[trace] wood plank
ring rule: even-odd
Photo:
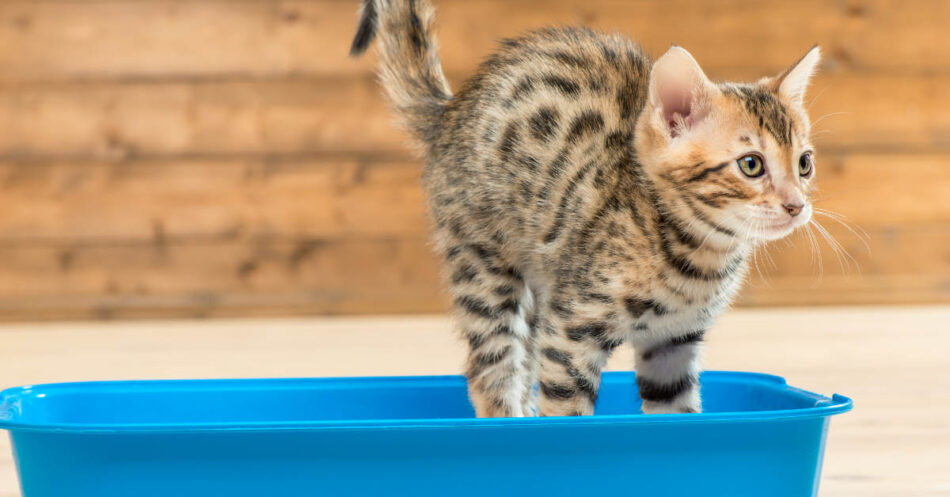
[[[839,258],[827,242],[815,235],[821,247],[819,255],[813,259],[807,238],[800,232],[790,238],[791,247],[781,241],[766,247],[768,257],[760,250],[757,256],[758,268],[751,271],[751,278],[742,291],[738,303],[742,305],[840,305],[886,303],[896,304],[933,303],[950,304],[950,226],[946,221],[927,226],[903,227],[896,226],[868,232],[868,247],[856,236],[842,227],[826,221],[821,221],[831,234],[854,259]]]
[[[424,239],[392,239],[331,241],[299,239],[286,241],[252,240],[118,245],[0,246],[0,256],[6,259],[0,270],[0,319],[76,319],[124,317],[252,315],[266,313],[322,314],[415,312],[441,310],[442,300],[434,257]]]
[[[826,275],[820,280],[813,276],[763,277],[754,274],[743,289],[735,303],[736,307],[768,307],[789,306],[812,307],[852,305],[870,307],[884,305],[923,305],[928,304],[945,305],[950,304],[950,293],[946,290],[950,281],[950,276],[945,272],[941,274],[928,273],[914,274],[892,274],[870,275],[864,274]]]
[[[238,74],[261,77],[277,74],[288,76],[304,74],[366,71],[371,66],[365,61],[358,63],[347,60],[348,44],[355,29],[357,3],[340,1],[206,1],[122,0],[83,2],[66,1],[6,1],[0,4],[0,71],[3,79],[83,79],[105,77],[127,78],[210,77]]]
[[[845,219],[859,227],[875,230],[890,230],[896,228],[911,228],[919,224],[950,224],[950,162],[950,156],[933,154],[876,154],[859,152],[852,154],[824,154],[819,150],[816,169],[818,189],[814,197],[815,207],[844,215]],[[824,225],[837,224],[818,214],[817,219]]]
[[[370,78],[351,80],[312,80],[217,82],[123,83],[94,83],[0,86],[0,155],[19,157],[46,156],[91,157],[111,159],[147,155],[280,154],[397,151],[403,158],[408,155],[403,135],[392,127],[391,118],[375,83]]]
[[[809,97],[809,112],[813,122],[812,131],[817,146],[829,149],[863,151],[913,150],[918,151],[947,150],[950,146],[950,95],[939,89],[950,82],[950,77],[938,76],[876,76],[864,75],[836,76],[826,75],[815,77]]]
[[[367,73],[371,65],[368,61],[352,62],[345,56],[356,24],[355,1],[100,0],[95,2],[7,0],[0,5],[0,80],[52,80],[112,77],[124,78],[211,77],[239,74],[257,77]],[[691,50],[708,70],[778,70],[795,60],[814,43],[822,44],[830,56],[826,69],[838,70],[903,72],[914,71],[946,71],[950,63],[950,48],[944,43],[943,20],[950,18],[947,2],[879,0],[829,3],[820,0],[759,2],[747,0],[720,1],[697,8],[693,1],[603,0],[580,2],[532,0],[438,0],[437,5],[445,65],[450,72],[468,73],[495,46],[496,40],[550,24],[584,24],[631,34],[656,55],[675,42]]]
[[[441,311],[446,301],[441,289],[437,264],[425,239],[420,237],[400,239],[331,240],[305,239],[288,240],[254,239],[114,244],[0,245],[0,319],[37,319],[256,315],[282,313],[365,313]],[[823,249],[824,274],[820,282],[809,267],[808,247],[800,242],[793,250],[778,246],[771,251],[777,267],[770,270],[760,256],[760,266],[769,283],[752,280],[739,300],[742,305],[869,303],[950,302],[950,230],[943,224],[924,229],[871,232],[871,255],[860,252],[841,229],[828,228],[848,246],[861,267],[861,273],[840,271],[829,249]]]
[[[871,72],[945,71],[950,64],[950,49],[940,46],[944,37],[940,20],[950,17],[949,5],[920,0],[907,3],[890,0],[829,3],[818,1],[764,1],[744,0],[711,2],[700,6],[687,0],[659,2],[648,0],[612,0],[576,2],[538,0],[513,2],[502,0],[480,2],[458,1],[439,5],[438,18],[448,70],[454,72],[474,65],[453,65],[470,51],[480,58],[492,49],[496,40],[546,25],[579,24],[622,33],[637,41],[651,54],[658,57],[673,43],[688,48],[708,73],[726,77],[757,78],[783,69],[814,44],[822,45],[827,56],[823,66],[828,71]]]
[[[240,158],[236,159],[163,159],[122,162],[0,162],[0,243],[143,242],[162,240],[275,237],[346,238],[426,236],[428,229],[417,163],[346,159]],[[950,221],[950,155],[907,155],[825,154],[819,157],[819,207],[844,215],[856,227],[873,230],[899,229]],[[915,192],[911,195],[897,195],[893,192]],[[818,216],[824,224],[837,224]]]
[[[905,227],[894,226],[868,231],[865,241],[843,227],[823,220],[822,224],[830,236],[836,239],[852,258],[847,260],[843,256],[840,261],[829,244],[815,231],[815,238],[820,248],[820,258],[826,277],[838,273],[859,279],[861,274],[868,275],[932,274],[950,277],[950,226],[945,222],[928,225]],[[762,251],[758,255],[759,265],[764,275],[777,277],[809,277],[817,274],[817,261],[812,261],[811,252],[805,231],[799,230],[786,241],[773,242]],[[769,255],[774,262],[776,269],[769,269]],[[803,269],[806,265],[813,270]]]
[[[0,157],[31,157],[116,158],[159,155],[269,154],[329,154],[352,153],[407,157],[406,136],[392,127],[392,120],[377,86],[371,79],[309,80],[144,83],[140,82],[69,83],[45,85],[0,85]],[[817,143],[823,151],[843,150],[925,152],[950,150],[950,94],[942,89],[950,86],[950,75],[899,76],[847,76],[823,75],[814,84],[817,99],[812,107]]]
[[[171,242],[183,239],[215,240],[245,238],[321,238],[325,239],[423,236],[427,231],[423,194],[418,183],[419,163],[383,162],[362,162],[357,160],[261,159],[250,158],[229,160],[147,160],[131,162],[88,162],[0,163],[0,244]]]

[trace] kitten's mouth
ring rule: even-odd
[[[782,238],[788,235],[799,226],[798,219],[794,218],[791,218],[784,221],[780,221],[769,225],[760,230],[762,238],[769,240],[774,240]]]
[[[796,223],[796,219],[792,218],[785,221],[781,221],[773,224],[769,227],[774,231],[780,231],[788,229],[793,227]]]

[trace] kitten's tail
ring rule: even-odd
[[[439,131],[439,124],[447,102],[452,98],[451,90],[442,72],[436,41],[432,33],[433,10],[428,0],[363,0],[358,30],[352,43],[350,55],[356,57],[363,53],[378,34],[379,38],[378,56],[380,78],[389,98],[402,125],[424,144],[434,143]]]

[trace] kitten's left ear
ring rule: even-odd
[[[773,91],[788,101],[799,105],[803,103],[805,92],[810,81],[816,70],[821,58],[820,48],[816,45],[811,49],[796,63],[779,75],[771,80],[770,85]]]
[[[649,84],[649,105],[660,119],[660,124],[672,138],[679,136],[704,120],[711,110],[710,97],[718,91],[706,76],[691,54],[681,47],[673,46],[653,64]]]

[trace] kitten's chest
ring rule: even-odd
[[[677,292],[671,292],[664,286],[657,289],[652,296],[655,305],[651,312],[646,312],[637,318],[633,329],[642,331],[647,330],[662,334],[704,330],[713,324],[718,317],[730,306],[744,279],[744,271],[718,282],[698,282],[680,287]]]
[[[724,312],[725,306],[703,306],[696,305],[672,310],[662,313],[647,313],[636,320],[633,327],[634,335],[647,336],[675,334],[680,334],[684,332],[706,330]]]

